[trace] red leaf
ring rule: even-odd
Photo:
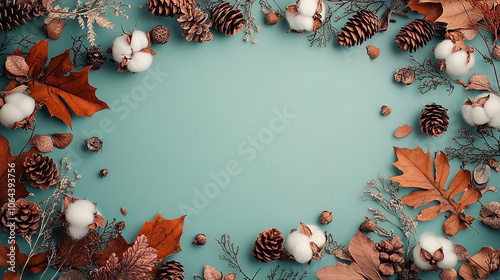
[[[132,244],[128,244],[122,235],[120,235],[115,239],[111,240],[109,244],[106,248],[101,251],[97,252],[94,256],[94,262],[99,265],[102,266],[106,265],[107,261],[112,254],[114,253],[121,259],[122,254],[130,247],[132,246]]]
[[[9,196],[9,183],[13,183],[15,187],[15,197],[14,201],[18,199],[27,197],[29,193],[26,189],[24,182],[20,181],[21,176],[25,169],[23,165],[25,158],[34,154],[38,154],[38,152],[34,147],[29,151],[25,152],[18,157],[13,156],[11,155],[10,146],[8,140],[4,136],[0,135],[0,206],[9,201]],[[13,163],[16,167],[9,168]]]
[[[159,212],[151,222],[145,222],[138,235],[138,236],[145,235],[149,241],[149,245],[157,250],[158,261],[162,261],[167,257],[173,254],[181,251],[179,241],[183,231],[183,226],[185,215],[173,220],[165,220]]]
[[[18,271],[26,264],[25,272],[30,273],[38,273],[44,271],[48,264],[47,253],[42,254],[38,254],[30,258],[28,264],[25,263],[27,262],[28,256],[25,254],[21,253],[17,244],[11,245],[7,247],[1,244],[0,245],[0,266],[8,268],[12,266],[9,262],[11,257],[7,255],[11,253],[11,249],[15,249],[13,251],[15,255],[15,266]],[[16,279],[15,277],[11,279]]]
[[[10,272],[6,272],[3,278],[3,280],[18,280],[20,279],[20,275],[16,273],[12,272],[8,271]]]
[[[66,271],[72,267],[76,267],[85,266],[92,263],[92,260],[90,254],[94,253],[95,244],[92,242],[96,236],[94,233],[89,233],[86,237],[76,241],[71,237],[67,234],[62,235],[60,239],[59,244],[57,251],[58,256],[61,262],[55,265],[56,269],[57,268],[61,267],[61,270]]]

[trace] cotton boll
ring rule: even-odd
[[[81,239],[86,236],[89,231],[89,229],[88,227],[84,227],[70,226],[68,232],[68,233],[73,239],[77,240]]]
[[[0,109],[0,123],[4,126],[8,128],[12,128],[16,122],[23,120],[26,117],[22,113],[16,106],[6,103]]]
[[[450,40],[444,40],[437,45],[434,50],[435,57],[438,59],[445,59],[450,55],[452,54],[452,50],[454,46],[454,43]]]
[[[500,97],[494,94],[488,94],[489,98],[486,102],[483,107],[487,116],[491,119],[497,118],[500,117]]]
[[[444,259],[440,262],[436,263],[439,268],[445,269],[449,269],[454,268],[458,261],[458,258],[455,253],[451,252],[447,251],[449,252],[444,252]]]
[[[485,110],[482,107],[476,106],[471,108],[471,116],[474,124],[477,125],[483,125],[489,122],[490,120],[490,119],[486,114]]]
[[[472,109],[471,105],[463,105],[462,108],[462,112],[463,118],[469,125],[473,126],[475,125],[472,118]]]
[[[495,128],[499,128],[500,126],[500,115],[498,115],[495,117],[490,119],[489,124],[491,126]]]
[[[295,247],[296,248],[301,244],[310,244],[309,237],[300,233],[297,229],[296,231],[293,232],[286,238],[285,243],[285,247],[289,253],[293,255],[295,251]]]
[[[307,225],[310,229],[312,233],[312,235],[309,239],[310,242],[313,242],[319,247],[323,246],[326,242],[326,238],[325,234],[318,226],[314,225]]]
[[[132,54],[132,49],[130,45],[128,44],[127,39],[127,35],[123,35],[118,37],[113,41],[112,48],[112,54],[113,58],[116,62],[121,63],[123,57],[124,58],[125,57],[130,58]]]
[[[458,51],[454,53],[453,53],[446,58],[446,69],[447,73],[451,75],[451,76],[458,77],[468,73],[472,68],[474,66],[475,62],[474,54],[472,52],[470,55],[470,61],[468,65],[467,62],[467,56],[468,58],[467,52],[462,50],[463,51]]]
[[[133,52],[138,52],[143,49],[147,48],[149,44],[149,41],[145,32],[139,30],[135,30],[132,32],[132,36],[130,45],[132,49]]]
[[[297,245],[294,249],[293,255],[296,261],[300,263],[306,263],[310,261],[312,259],[313,253],[309,242],[304,242],[306,243],[301,243]]]
[[[443,237],[439,237],[438,241],[441,245],[442,249],[443,247],[443,252],[448,253],[446,252],[454,253],[454,247],[452,242],[448,239]]]
[[[416,265],[420,268],[425,270],[426,269],[430,269],[430,267],[431,267],[429,263],[424,261],[421,257],[420,253],[421,249],[421,246],[417,244],[413,250],[413,257],[415,265]]]
[[[78,200],[68,205],[65,212],[65,217],[66,221],[70,224],[70,228],[76,227],[81,228],[88,227],[94,220],[94,213],[96,210],[96,206],[90,201],[81,199],[83,200]]]
[[[131,59],[129,60],[128,61],[126,65],[128,70],[132,72],[141,72],[149,68],[152,63],[153,59],[153,57],[151,54],[142,52],[138,52],[133,54]]]
[[[427,232],[422,234],[419,240],[419,245],[425,250],[431,253],[431,254],[441,247],[442,247],[442,245],[439,238],[433,234]]]
[[[306,16],[311,17],[315,14],[317,9],[317,5],[318,1],[316,0],[301,0],[297,3],[298,7],[298,12],[303,15]]]
[[[289,23],[291,29],[299,31],[305,30],[310,31],[314,30],[313,29],[314,21],[312,17],[308,17],[300,14],[301,13],[292,14],[287,12],[286,18]]]
[[[35,100],[30,96],[22,92],[16,92],[12,94],[11,94],[6,97],[5,98],[5,102],[15,106],[24,115],[23,119],[28,116],[32,114],[35,108]]]

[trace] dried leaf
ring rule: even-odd
[[[368,55],[373,59],[376,59],[380,54],[380,49],[379,49],[376,47],[372,45],[369,45],[366,47]]]
[[[95,253],[93,257],[93,261],[97,264],[101,266],[104,266],[111,255],[115,253],[118,257],[120,260],[123,254],[128,248],[132,246],[132,243],[129,244],[122,235],[118,235],[115,239],[111,240],[106,248],[100,251]]]
[[[395,131],[394,136],[398,138],[402,138],[407,136],[412,132],[413,128],[411,126],[404,124],[406,125],[401,126]]]
[[[500,266],[500,249],[495,250],[490,246],[486,247],[482,247],[478,253],[472,257],[469,258],[469,263],[475,272],[481,279],[485,279],[489,277],[493,271],[499,270]]]
[[[77,270],[71,270],[70,272],[62,274],[58,279],[59,280],[87,280],[87,277],[81,272]]]
[[[3,278],[3,280],[17,280],[21,279],[21,278],[19,274],[14,272],[9,271],[7,272],[6,272]]]
[[[325,267],[320,270],[316,272],[316,276],[321,280],[366,280],[363,276],[357,273],[349,266],[345,264],[341,263],[337,263],[337,265],[332,265]]]
[[[469,81],[468,85],[464,88],[467,90],[471,90],[486,91],[493,92],[493,90],[491,87],[490,81],[486,75],[482,74],[472,74],[469,80]]]
[[[443,8],[441,4],[437,3],[422,3],[422,1],[418,0],[411,0],[407,6],[411,8],[412,10],[420,13],[425,15],[425,19],[426,19],[432,22],[435,22],[437,18],[439,18],[443,12]]]
[[[21,176],[25,169],[23,165],[25,158],[34,154],[38,154],[38,151],[34,148],[33,148],[17,157],[11,155],[10,146],[8,140],[2,135],[0,135],[0,182],[6,182],[1,184],[0,185],[0,206],[9,201],[9,184],[13,184],[16,190],[14,199],[18,200],[17,199],[26,197],[30,194],[26,189],[24,182],[21,182]]]
[[[207,265],[205,265],[204,268],[204,276],[205,280],[220,280],[222,279],[222,275],[218,270],[211,266]]]
[[[380,264],[379,253],[376,249],[373,241],[357,229],[357,232],[351,240],[348,249],[355,262],[360,268],[363,274],[366,278],[374,280],[379,279],[389,279],[381,275],[378,268]]]
[[[227,275],[226,273],[222,279],[223,280],[236,280],[236,274],[234,273],[227,273]]]
[[[442,152],[437,154],[434,161],[436,177],[434,177],[430,152],[424,153],[420,146],[413,150],[395,147],[395,152],[399,160],[393,164],[404,173],[398,176],[392,177],[391,180],[398,182],[401,187],[409,187],[421,189],[412,192],[402,198],[402,202],[407,205],[416,208],[426,205],[435,200],[439,204],[430,206],[420,211],[417,220],[424,221],[432,220],[444,212],[450,211],[451,215],[446,220],[443,227],[445,232],[452,236],[456,235],[460,229],[466,229],[474,219],[474,218],[465,214],[464,210],[470,205],[478,201],[482,195],[478,189],[469,186],[471,175],[470,171],[462,169],[458,171],[447,190],[445,190],[445,186],[449,173],[450,168],[447,156]],[[453,200],[461,193],[459,201]]]
[[[70,133],[55,133],[57,134],[52,134],[52,139],[53,145],[57,148],[61,149],[65,149],[71,143],[73,139],[73,135]]]
[[[77,72],[70,72],[74,69],[70,56],[70,48],[62,54],[51,59],[47,67],[43,68],[48,58],[48,43],[46,39],[45,41],[40,41],[32,47],[25,57],[26,62],[29,67],[28,75],[31,79],[28,84],[32,97],[37,101],[44,103],[47,107],[51,115],[63,120],[67,125],[71,127],[71,113],[62,100],[73,110],[76,115],[90,117],[96,112],[105,109],[109,108],[107,104],[97,98],[95,94],[96,88],[89,85],[88,78],[88,73],[91,67],[89,66]],[[9,85],[11,86],[16,83],[13,81]]]
[[[354,260],[350,254],[348,250],[349,249],[335,249],[333,250],[332,250],[331,254],[335,255],[338,258],[342,260],[348,261],[350,262],[354,262]]]
[[[478,29],[476,28],[470,28],[466,29],[461,29],[457,30],[459,31],[463,34],[464,38],[465,39],[470,41],[474,39],[478,32]]]
[[[298,6],[296,5],[291,5],[286,7],[286,11],[293,14],[298,13]]]
[[[481,221],[482,219],[483,224],[491,228],[496,229],[500,229],[500,204],[496,201],[491,201],[491,202],[484,204],[480,212],[479,213]]]
[[[469,263],[463,263],[460,268],[459,271],[459,275],[465,280],[477,280],[480,279],[476,277],[474,269]]]
[[[388,8],[384,13],[381,18],[380,21],[380,26],[379,31],[385,31],[389,28],[388,27],[390,20],[391,15],[393,11],[392,9]]]
[[[15,55],[11,55],[6,58],[5,65],[5,69],[11,74],[15,76],[27,76],[27,75],[29,71],[29,67],[24,58],[20,56]]]
[[[301,222],[300,225],[300,233],[305,235],[309,237],[311,237],[312,236],[312,232],[309,227],[306,226],[306,225]]]
[[[130,279],[140,279],[147,280],[152,279],[151,273],[157,262],[156,250],[148,246],[148,240],[145,235],[141,235],[136,238],[133,246],[128,249],[127,250],[120,261],[113,252],[106,265],[98,269],[96,269],[90,272],[90,279],[99,280]]]
[[[14,246],[15,262],[15,268],[20,269],[26,265],[25,270],[25,272],[30,273],[38,273],[44,271],[48,264],[47,253],[42,254],[38,254],[34,256],[32,256],[27,264],[26,263],[28,259],[28,255],[21,253],[17,243],[9,246]],[[10,248],[0,244],[0,266],[7,268],[11,267],[11,263],[9,265],[10,257],[7,255],[11,253]]]
[[[62,235],[59,241],[59,245],[57,249],[57,254],[61,262],[54,265],[56,268],[61,270],[66,271],[73,267],[77,267],[90,265],[92,262],[92,255],[88,255],[95,252],[96,245],[93,241],[96,237],[95,233],[90,233],[85,237],[77,241],[76,241],[71,237],[67,234]]]
[[[456,255],[459,261],[464,261],[468,259],[469,255],[469,254],[465,247],[461,245],[458,244],[454,244],[454,252]]]
[[[138,235],[138,236],[145,235],[149,241],[150,247],[157,249],[158,261],[160,262],[170,255],[181,251],[179,241],[183,231],[183,226],[185,215],[173,220],[165,220],[159,212],[151,222],[145,222]]]

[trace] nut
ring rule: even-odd
[[[67,25],[68,24],[64,21],[58,18],[52,20],[43,26],[44,29],[48,38],[52,40],[56,40],[60,38],[63,27]]]
[[[87,149],[91,151],[96,152],[96,153],[102,149],[103,141],[97,137],[94,136],[89,139],[87,139],[83,140],[86,145]]]
[[[201,233],[200,233],[196,235],[194,240],[192,244],[199,245],[205,245],[207,241],[206,235]]]
[[[373,59],[376,59],[380,54],[380,49],[379,49],[376,47],[372,45],[369,45],[366,47],[368,55]]]
[[[392,111],[393,110],[389,107],[385,105],[381,106],[381,113],[384,117],[385,116],[389,115]]]
[[[164,44],[168,42],[171,34],[168,28],[162,25],[158,25],[152,29],[150,34],[152,42],[156,44]]]
[[[414,79],[414,74],[412,70],[407,68],[398,68],[395,74],[395,81],[398,82],[408,85],[412,84],[412,83]]]
[[[103,178],[108,176],[109,174],[109,170],[107,169],[101,169],[99,173],[102,178],[103,176]]]
[[[374,221],[367,216],[365,221],[359,226],[359,230],[365,233],[374,232],[376,228],[376,225]]]
[[[279,21],[279,17],[273,12],[271,12],[266,14],[266,23],[269,25],[276,25]]]
[[[326,211],[326,210],[322,212],[319,217],[319,222],[322,224],[326,225],[331,223],[333,219],[332,212],[330,211]]]

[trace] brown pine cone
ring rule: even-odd
[[[401,28],[400,32],[397,35],[395,40],[398,44],[399,49],[403,51],[410,51],[410,53],[426,45],[433,38],[434,32],[434,26],[429,20],[423,19],[416,19],[416,20]]]
[[[51,186],[56,184],[59,179],[59,172],[57,168],[57,164],[52,159],[47,156],[39,154],[33,154],[32,156],[25,159],[24,164],[26,175],[30,182],[33,187],[38,187],[43,190],[47,189]]]
[[[22,3],[18,3],[14,0],[0,0],[0,30],[9,31],[15,29],[19,26],[27,23],[27,20],[29,20],[40,15],[39,6],[37,5]]]
[[[203,12],[200,8],[188,9],[182,8],[182,15],[176,20],[180,23],[183,30],[182,36],[184,36],[188,42],[193,40],[199,43],[203,43],[212,40],[213,36],[211,32],[210,33],[211,22],[205,23],[208,18],[208,14]]]
[[[440,105],[434,104],[436,103],[432,103],[425,106],[421,112],[420,117],[420,121],[421,131],[431,136],[438,136],[446,131],[448,127],[449,123],[449,118],[447,114],[447,109]]]
[[[102,51],[102,50],[95,46],[92,46],[87,52],[87,64],[93,67],[90,69],[95,70],[99,70],[104,63],[107,59]]]
[[[39,225],[40,216],[39,209],[38,205],[31,201],[29,201],[23,198],[19,198],[15,203],[6,203],[1,207],[1,211],[0,215],[1,225],[4,231],[9,232],[14,231],[16,235],[29,236],[35,234]]]
[[[282,233],[275,228],[272,228],[260,233],[257,239],[254,243],[253,255],[260,263],[265,263],[277,260],[280,256],[284,250],[284,239]]]
[[[162,265],[159,271],[158,278],[160,280],[183,280],[184,278],[184,269],[182,264],[181,263],[174,260],[170,260],[162,264]]]
[[[337,34],[339,38],[338,45],[344,46],[351,47],[357,44],[361,44],[362,43],[373,36],[379,31],[380,27],[380,20],[377,15],[368,9],[365,9],[360,11],[350,19],[342,29],[342,31]]]
[[[405,261],[403,257],[404,253],[403,249],[404,245],[400,238],[398,236],[390,240],[381,240],[381,242],[374,245],[379,252],[379,256],[380,262],[379,270],[382,274],[386,276],[390,276],[394,274],[402,271],[401,264],[404,264]]]
[[[213,27],[217,30],[221,32],[225,35],[229,35],[233,36],[241,30],[246,22],[243,15],[239,9],[233,9],[233,6],[226,2],[222,2],[211,10],[211,22]]]
[[[149,1],[145,4],[150,12],[157,17],[160,16],[164,17],[168,17],[168,16],[172,17],[178,14],[181,14],[181,8],[185,8],[189,10],[194,9],[198,3],[194,0],[147,0]]]

